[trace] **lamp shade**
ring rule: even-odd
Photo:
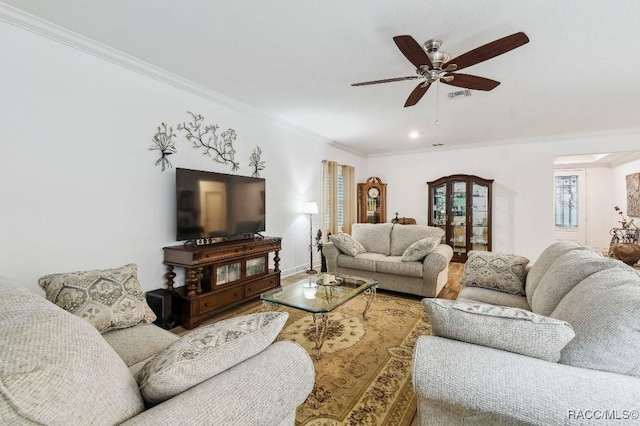
[[[303,213],[308,214],[318,214],[318,206],[316,202],[306,202],[304,206]]]

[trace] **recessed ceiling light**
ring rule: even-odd
[[[409,137],[412,139],[414,139],[418,138],[419,134],[417,131],[413,131],[409,133]]]

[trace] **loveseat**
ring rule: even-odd
[[[274,343],[245,360],[230,368],[161,402],[145,400],[135,379],[148,361],[183,339],[166,330],[145,322],[126,328],[110,330],[102,334],[88,321],[57,306],[41,296],[15,284],[0,282],[0,424],[23,425],[115,425],[294,425],[296,406],[304,402],[314,384],[314,367],[306,351],[295,343],[286,340]],[[199,381],[199,372],[186,366],[180,373],[188,379]],[[241,357],[243,348],[235,345],[230,358]],[[187,358],[195,352],[186,352]],[[169,387],[177,384],[169,381]]]
[[[624,424],[638,424],[640,405],[640,276],[638,271],[616,260],[606,258],[592,249],[569,242],[558,242],[546,248],[531,266],[519,256],[470,253],[461,282],[465,285],[456,301],[437,299],[422,299],[434,331],[434,336],[421,336],[414,347],[413,382],[418,398],[418,417],[420,425],[505,424],[565,425],[570,424],[611,424],[612,419]],[[520,278],[524,279],[519,290],[517,285]]]
[[[436,297],[447,281],[449,263],[454,253],[450,246],[440,243],[444,231],[440,228],[421,225],[384,224],[353,224],[351,235],[341,234],[331,235],[329,243],[323,245],[322,252],[326,259],[328,272],[360,276],[375,279],[380,283],[377,288],[427,297]]]

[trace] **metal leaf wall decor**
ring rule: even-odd
[[[188,111],[192,118],[191,122],[178,124],[177,129],[187,133],[186,138],[193,143],[193,148],[204,148],[203,155],[208,155],[216,162],[222,164],[231,164],[234,171],[239,170],[239,162],[236,162],[234,158],[236,152],[233,146],[237,136],[235,130],[229,129],[219,133],[219,127],[217,124],[213,125],[203,125],[204,118],[202,115],[193,113]]]
[[[161,125],[157,127],[157,131],[153,138],[153,145],[148,149],[160,151],[161,156],[155,163],[156,166],[161,165],[163,172],[167,167],[171,169],[172,165],[168,158],[171,155],[177,152],[173,138],[176,136],[173,132],[173,128],[171,127],[167,128],[166,123],[161,123]]]
[[[265,168],[265,161],[262,161],[261,158],[262,151],[260,147],[256,146],[253,152],[250,156],[249,166],[254,168],[252,176],[255,177],[261,177],[259,172]]]

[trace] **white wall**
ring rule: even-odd
[[[219,123],[222,129],[233,128],[239,134],[235,146],[241,166],[239,172],[232,172],[230,166],[216,164],[196,149],[179,132],[176,144],[179,151],[169,159],[177,167],[250,175],[249,156],[257,144],[262,149],[267,168],[260,173],[267,181],[267,235],[283,237],[281,268],[285,274],[308,268],[308,218],[301,213],[305,200],[320,200],[322,168],[321,160],[328,159],[355,166],[358,173],[364,173],[365,160],[331,147],[328,141],[239,108],[232,108],[202,98],[36,34],[0,22],[0,57],[4,58],[0,74],[0,116],[2,120],[2,166],[0,170],[0,275],[38,292],[37,279],[47,273],[115,267],[131,262],[138,264],[140,280],[145,291],[164,286],[162,247],[175,244],[174,169],[163,172],[154,165],[158,152],[148,150],[157,126],[162,122],[175,125],[189,119],[188,110],[204,115],[208,123]]]
[[[560,155],[630,151],[639,149],[637,132],[622,132],[614,134],[549,138],[532,141],[515,141],[508,145],[498,145],[475,148],[436,151],[369,158],[368,163],[369,174],[377,176],[387,183],[387,210],[392,213],[398,211],[401,216],[414,217],[421,224],[427,224],[427,182],[450,174],[471,174],[494,180],[493,191],[493,250],[524,255],[533,260],[548,245],[553,241],[553,159]],[[605,227],[607,232],[611,225],[609,221]],[[596,173],[593,179],[599,179]]]
[[[0,276],[39,292],[36,279],[48,273],[119,266],[131,262],[138,263],[140,280],[145,290],[163,287],[162,247],[174,244],[174,170],[162,172],[154,164],[158,154],[148,150],[157,125],[164,121],[174,125],[188,118],[187,109],[204,115],[208,121],[237,131],[236,151],[242,167],[237,174],[251,175],[248,159],[256,144],[262,148],[267,167],[261,174],[267,179],[267,234],[284,237],[281,267],[286,274],[308,267],[308,218],[300,212],[305,201],[321,199],[321,160],[328,159],[355,166],[358,183],[373,175],[387,182],[389,220],[395,211],[426,224],[427,181],[455,173],[466,173],[494,179],[494,250],[524,254],[533,259],[552,240],[553,160],[557,155],[638,150],[638,134],[549,139],[532,143],[519,141],[506,145],[395,155],[365,159],[333,148],[328,141],[246,111],[207,100],[49,39],[0,22],[0,57],[5,58],[0,73],[0,116],[3,120],[2,165],[0,169]],[[171,158],[173,166],[230,173],[230,167],[215,164],[179,137],[177,144],[179,152]],[[616,203],[623,205],[624,198],[615,196]],[[314,230],[318,225],[318,216],[314,217]]]
[[[608,251],[609,243],[611,238],[609,231],[616,223],[613,197],[612,193],[614,189],[615,183],[612,177],[612,169],[608,167],[586,168],[587,206],[586,210],[587,226],[587,236],[586,245],[596,248],[602,251]]]

